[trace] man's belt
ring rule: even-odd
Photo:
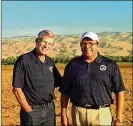
[[[51,101],[44,101],[40,103],[36,103],[31,105],[33,107],[37,107],[49,105],[53,100],[49,100]]]
[[[99,105],[101,106],[95,105],[89,105],[85,104],[87,105],[82,106],[83,108],[90,109],[98,109],[103,108],[111,106],[107,104],[105,105]]]

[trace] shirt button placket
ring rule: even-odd
[[[43,72],[43,75],[46,79],[45,67],[45,65],[43,65],[43,70],[42,68]]]
[[[87,68],[88,66],[87,71],[89,74],[90,72],[90,64],[89,62]]]

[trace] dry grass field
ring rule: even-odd
[[[12,79],[12,66],[2,66],[2,91],[1,89],[2,95],[2,125],[5,126],[11,125],[14,126],[19,125],[19,112],[20,108],[18,102],[17,102],[15,97],[12,92],[12,85],[11,87]],[[124,120],[124,124],[125,126],[129,126],[133,125],[133,121],[132,116],[133,107],[132,105],[133,99],[132,94],[133,96],[132,81],[132,69],[131,65],[120,65],[120,68],[124,82],[126,89],[127,89],[125,93],[125,103]],[[56,98],[55,102],[56,108],[56,119],[57,125],[60,125],[60,94],[57,89],[55,90]],[[64,68],[64,66],[61,66],[57,65],[58,68],[61,73],[62,74],[63,74]],[[111,110],[113,114],[114,117],[115,115],[115,104],[111,106]],[[69,103],[69,109],[68,113],[70,120],[71,118],[70,110],[71,106],[71,103]],[[115,98],[114,99],[115,101]]]
[[[100,42],[100,53],[104,55],[115,56],[125,56],[132,55],[132,32],[100,32],[98,34]],[[13,36],[15,37],[11,37],[7,38],[8,37],[2,38],[2,58],[6,58],[10,56],[18,56],[30,51],[35,47],[35,36]],[[73,56],[74,54],[79,55],[81,54],[79,41],[80,39],[80,34],[77,34],[73,35],[56,35],[55,38],[55,47],[49,54],[49,56],[53,57],[57,57],[61,55],[62,54],[68,56]]]

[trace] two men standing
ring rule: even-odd
[[[99,41],[98,37],[95,33],[91,32],[87,32],[82,35],[80,40],[80,44],[82,55],[70,61],[66,66],[62,82],[61,84],[61,77],[51,58],[46,55],[52,48],[54,44],[54,36],[52,32],[48,30],[43,30],[38,34],[38,38],[36,38],[36,48],[32,51],[19,57],[16,62],[14,67],[13,80],[13,90],[16,97],[21,107],[20,117],[21,121],[21,126],[38,126],[36,125],[52,126],[56,125],[55,122],[55,111],[53,99],[54,97],[54,88],[60,86],[59,90],[61,93],[61,122],[63,126],[69,126],[69,120],[67,116],[67,108],[69,97],[72,104],[72,121],[74,126],[102,125],[111,125],[112,121],[112,118],[110,110],[110,104],[113,104],[112,93],[113,91],[116,95],[116,119],[114,123],[116,125],[121,124],[123,118],[124,100],[124,91],[125,89],[123,84],[121,75],[117,64],[113,61],[99,54]]]

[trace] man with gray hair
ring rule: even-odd
[[[53,48],[54,44],[54,34],[49,30],[44,30],[40,32],[39,32],[38,36],[35,41],[36,41],[36,47],[30,52],[19,56],[14,66],[13,77],[13,84],[12,82],[13,88],[13,92],[15,95],[19,103],[21,108],[20,115],[21,126],[54,126],[56,125],[55,114],[55,106],[53,101],[54,97],[54,88],[60,86],[61,76],[55,65],[53,61],[50,57],[47,56],[48,52]]]
[[[121,125],[122,123],[123,118],[124,102],[124,93],[125,87],[124,87],[120,71],[117,64],[113,61],[99,54],[99,40],[98,35],[92,32],[85,32],[81,37],[80,42],[80,46],[82,53],[82,55],[78,57],[71,60],[66,66],[61,86],[59,90],[61,93],[61,117],[62,125],[64,126],[68,126],[69,124],[69,120],[67,116],[67,107],[69,98],[73,105],[72,106],[72,121],[74,126],[78,126],[99,125],[111,125],[112,121],[112,118],[110,110],[110,105],[113,104],[112,93],[113,91],[116,95],[116,118],[114,122],[115,125]]]

